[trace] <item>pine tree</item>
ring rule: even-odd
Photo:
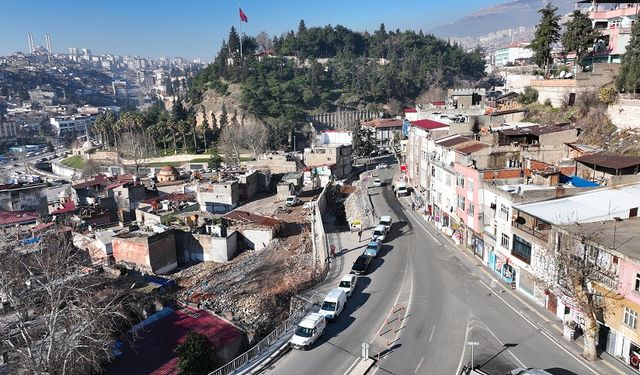
[[[239,56],[240,44],[240,39],[238,34],[234,26],[232,26],[229,33],[228,43],[228,47],[230,50],[232,55],[235,56]]]
[[[180,370],[180,374],[189,375],[206,375],[216,368],[216,363],[214,359],[215,354],[212,345],[206,336],[192,331],[188,333],[185,342],[179,345],[176,349],[178,356],[178,366]]]
[[[298,30],[298,36],[299,36],[304,33],[307,29],[305,23],[303,19],[301,19],[299,23]]]
[[[541,15],[541,20],[537,25],[534,34],[534,38],[529,47],[534,53],[534,61],[538,66],[547,70],[552,61],[551,53],[553,44],[557,43],[560,38],[560,23],[559,25],[560,16],[556,14],[558,8],[548,3],[545,8],[543,8],[538,11]]]
[[[219,121],[219,127],[221,131],[227,126],[228,122],[228,115],[227,110],[225,105],[223,103],[222,110]]]
[[[566,29],[562,36],[562,43],[566,51],[568,52],[572,51],[576,53],[576,64],[581,65],[582,59],[587,51],[593,44],[594,40],[601,34],[599,32],[593,29],[591,20],[586,13],[583,13],[579,10],[575,10],[572,15],[572,19],[564,24]]]
[[[633,26],[631,36],[629,43],[626,47],[626,51],[622,58],[622,63],[616,81],[617,90],[632,93],[639,93],[640,91],[640,23],[636,22]]]

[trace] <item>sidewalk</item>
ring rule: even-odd
[[[564,350],[585,364],[598,374],[639,374],[620,360],[605,352],[600,355],[600,360],[596,362],[588,362],[582,359],[581,354],[584,346],[581,338],[570,342],[563,337],[563,331],[562,322],[553,314],[537,304],[522,293],[512,289],[495,274],[491,272],[483,262],[469,251],[464,250],[461,245],[456,245],[452,239],[438,231],[432,222],[426,221],[425,217],[407,207],[407,211],[412,218],[420,223],[434,239],[450,250],[464,264],[471,269],[478,270],[477,274],[481,281],[485,280],[489,282],[488,288],[499,291],[493,294],[529,322],[535,323],[548,338],[556,343]]]

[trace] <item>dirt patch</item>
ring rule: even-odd
[[[223,264],[207,263],[198,264],[175,275],[178,283],[183,289],[179,298],[208,308],[245,329],[251,337],[262,337],[271,331],[288,316],[291,297],[311,286],[317,278],[313,268],[312,250],[309,225],[307,221],[307,210],[300,205],[286,210],[279,209],[273,196],[243,205],[242,210],[248,210],[275,217],[283,221],[283,227],[278,238],[261,250],[247,250],[229,262]]]

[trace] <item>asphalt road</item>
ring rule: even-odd
[[[490,374],[504,374],[515,367],[535,367],[547,369],[554,374],[598,374],[576,356],[563,348],[537,324],[522,316],[523,307],[512,301],[493,280],[485,274],[474,260],[453,249],[411,210],[409,198],[396,199],[390,189],[393,170],[378,170],[379,177],[386,178],[386,186],[368,189],[378,217],[388,213],[395,219],[390,234],[383,245],[381,257],[375,260],[369,274],[360,278],[358,289],[336,322],[329,323],[323,337],[308,351],[290,351],[266,370],[266,374],[345,374],[352,370],[361,355],[362,342],[370,343],[369,356],[379,358],[370,373],[407,374],[459,374],[460,367],[472,361],[471,348],[473,347],[473,364]],[[343,274],[348,273],[352,262],[362,251],[360,247],[342,255],[344,264]]]

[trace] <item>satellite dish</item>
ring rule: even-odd
[[[526,219],[524,217],[520,216],[516,218],[515,222],[521,225],[524,225],[526,223]]]
[[[564,71],[561,71],[558,77],[562,79],[563,78],[564,78],[567,72],[563,70]]]

